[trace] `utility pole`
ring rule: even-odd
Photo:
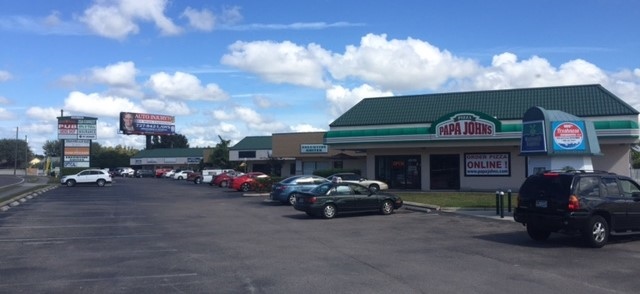
[[[29,151],[28,142],[28,138],[26,134],[25,135],[25,176],[27,176],[28,164],[28,149]]]
[[[19,127],[16,127],[16,143],[15,148],[14,165],[14,177],[16,174],[17,167],[18,149],[18,137]]]

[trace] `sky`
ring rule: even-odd
[[[175,116],[176,132],[187,137],[190,147],[213,147],[223,139],[235,144],[246,136],[262,136],[277,133],[328,131],[331,122],[364,98],[449,92],[590,84],[600,84],[640,111],[640,0],[442,0],[372,1],[350,0],[213,1],[207,0],[23,0],[19,1],[0,1],[0,138],[27,140],[34,154],[43,154],[42,145],[48,140],[57,140],[57,116],[85,116],[98,118],[97,142],[104,146],[123,146],[144,150],[144,136],[118,134],[119,112],[135,112]]]

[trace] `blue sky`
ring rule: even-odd
[[[363,98],[408,94],[600,83],[634,107],[640,108],[640,2],[633,0],[607,0],[523,1],[519,0],[385,1],[324,0],[320,1],[236,1],[228,2],[196,0],[26,0],[0,1],[0,138],[15,138],[18,127],[20,140],[28,137],[30,147],[37,154],[43,154],[42,143],[57,139],[57,118],[62,108],[65,115],[98,117],[98,143],[107,146],[121,145],[140,149],[144,147],[144,137],[118,134],[118,113],[128,111],[176,116],[176,132],[187,136],[191,147],[215,146],[220,137],[235,143],[246,136],[288,132],[327,131],[331,122]]]

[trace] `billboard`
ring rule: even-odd
[[[141,135],[171,135],[175,134],[175,120],[174,116],[142,113],[124,112],[120,112],[120,130],[123,134],[132,135],[130,134]]]

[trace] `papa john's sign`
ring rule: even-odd
[[[494,118],[482,113],[470,111],[465,111],[448,114],[442,117],[434,123],[433,132],[436,138],[442,138],[491,137],[496,135],[501,122]]]

